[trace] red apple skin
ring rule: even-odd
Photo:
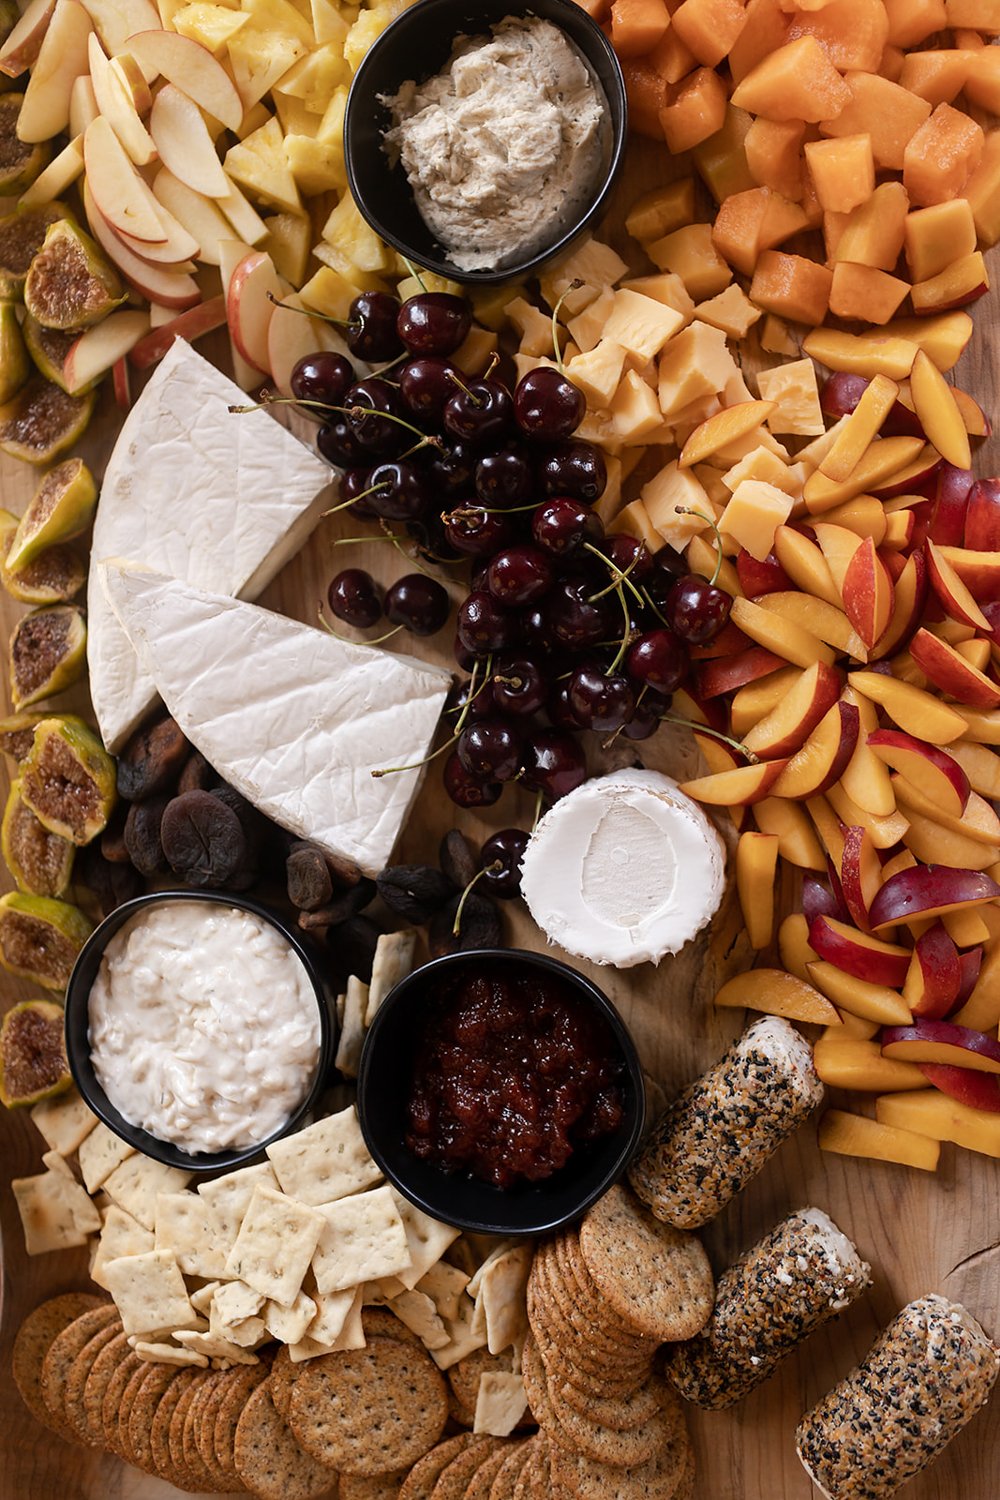
[[[739,581],[745,595],[748,599],[754,599],[769,593],[789,591],[793,590],[793,585],[772,551],[763,561],[759,561],[742,547],[736,559],[736,564]]]
[[[965,522],[963,542],[955,543],[971,550],[986,551],[1000,551],[1000,478],[985,478],[976,481],[971,488]]]
[[[928,535],[937,544],[961,546],[964,534],[970,494],[974,484],[974,476],[971,471],[956,467],[943,460],[937,474],[936,491]]]
[[[910,1026],[884,1027],[881,1034],[882,1055],[913,1061],[913,1052],[928,1046],[955,1048],[970,1058],[983,1059],[979,1066],[971,1060],[969,1066],[976,1071],[1000,1074],[1000,1042],[985,1033],[944,1020],[919,1018]]]
[[[713,660],[695,669],[696,690],[699,697],[709,699],[737,689],[787,665],[784,659],[764,648],[755,646],[732,657]]]
[[[901,494],[921,494],[933,499],[935,490],[937,473],[943,460],[937,456],[926,460],[926,465],[910,477],[887,482],[880,487],[872,488],[870,493],[881,499],[889,499]]]
[[[119,409],[126,413],[131,407],[131,390],[127,357],[123,356],[115,362],[112,371],[112,383],[115,402]]]
[[[224,296],[220,295],[197,305],[150,332],[134,346],[129,355],[129,361],[136,370],[143,370],[158,362],[164,356],[178,335],[192,342],[205,333],[224,325],[226,321],[226,304]]]
[[[961,971],[958,950],[942,922],[937,921],[917,939],[914,949],[914,956],[922,975],[922,993],[911,999],[904,989],[904,994],[914,1015],[931,1020],[944,1019],[956,1005],[961,979]]]
[[[839,930],[828,916],[820,916],[809,924],[809,944],[820,957],[848,974],[871,983],[898,989],[903,984],[909,964],[909,955],[884,954],[851,941],[851,932]]]
[[[1000,1113],[1000,1078],[975,1070],[947,1064],[919,1063],[918,1067],[931,1084],[942,1092],[969,1107],[993,1113]]]
[[[911,752],[922,756],[937,768],[952,785],[960,803],[959,815],[964,812],[972,789],[968,777],[962,767],[943,750],[903,731],[894,729],[877,729],[868,735],[867,744],[874,750],[884,749],[889,752],[884,758],[894,769],[906,775],[905,758],[893,758],[892,751]]]
[[[956,1010],[970,998],[978,980],[984,956],[984,950],[982,944],[959,954],[960,981],[955,1003]]]
[[[874,929],[923,916],[939,909],[996,899],[1000,894],[1000,886],[988,874],[942,865],[919,865],[893,875],[882,887],[871,904],[870,919]]]
[[[801,904],[803,914],[810,925],[817,917],[826,916],[847,920],[847,916],[841,909],[830,885],[817,876],[808,874],[803,877]]]

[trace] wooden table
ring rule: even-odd
[[[784,1145],[757,1180],[703,1234],[717,1273],[788,1212],[811,1203],[829,1212],[873,1266],[873,1290],[784,1364],[773,1379],[731,1412],[689,1414],[698,1455],[698,1500],[805,1500],[816,1493],[794,1455],[794,1430],[800,1415],[863,1356],[878,1330],[911,1298],[936,1290],[966,1303],[994,1336],[1000,1336],[1000,1163],[945,1145],[936,1175],[819,1153],[813,1121]],[[41,1428],[26,1414],[10,1378],[10,1346],[20,1318],[43,1298],[86,1283],[86,1255],[81,1250],[28,1259],[11,1193],[0,1193],[4,1257],[4,1291],[0,1340],[0,1410],[7,1416],[0,1439],[0,1500],[159,1500],[180,1492],[109,1458],[69,1447]],[[649,1074],[670,1094],[715,1060],[742,1026],[744,1017],[711,1007],[718,982],[753,963],[732,888],[710,929],[674,959],[619,973],[582,964],[616,1001],[633,1031]],[[409,569],[388,545],[336,547],[337,538],[358,532],[358,522],[332,517],[261,598],[264,605],[311,623],[330,577],[351,559],[387,581]],[[910,1500],[993,1500],[1000,1488],[1000,1397],[996,1397],[930,1471],[905,1491]],[[457,825],[475,837],[511,823],[530,827],[534,799],[510,791],[484,820],[448,803],[432,766],[402,844],[402,859],[434,860],[440,834]],[[976,334],[955,375],[992,416],[1000,418],[997,365],[988,355],[1000,325],[1000,297],[995,293],[975,306]],[[675,775],[691,774],[699,758],[687,731],[663,729],[655,739],[620,751],[616,764],[642,763]],[[39,1171],[43,1143],[25,1113],[0,1111],[0,1138],[5,1179]],[[107,396],[79,450],[99,473],[122,419]],[[37,477],[27,466],[1,460],[2,505],[20,513]],[[664,155],[640,144],[628,174],[632,184],[668,176]],[[545,946],[519,902],[507,908],[509,940],[523,947]],[[607,231],[623,251],[636,247],[615,231],[636,189],[620,188]],[[446,661],[450,637],[447,629],[431,644],[407,640],[406,650]],[[3,1007],[36,991],[4,974],[0,980]],[[982,444],[975,461],[981,475],[1000,462],[1000,440]],[[5,635],[22,608],[0,597],[0,624]],[[80,689],[56,702],[59,709],[86,704]],[[10,781],[6,764],[0,770],[3,796]]]

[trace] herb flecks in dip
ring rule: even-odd
[[[271,1137],[298,1107],[310,1088],[320,1056],[320,1024],[315,990],[298,955],[282,934],[256,915],[215,902],[167,901],[149,906],[130,919],[108,944],[89,998],[89,1037],[93,1069],[109,1100],[126,1120],[190,1153],[209,1153],[246,1147]]]
[[[416,1156],[452,1171],[462,1170],[503,1189],[522,1181],[542,1181],[566,1165],[575,1150],[614,1132],[622,1121],[624,1061],[609,1024],[556,975],[491,975],[469,968],[443,984],[430,1003],[422,1040],[417,1050],[407,1111],[406,1143]]]
[[[460,37],[443,72],[421,84],[408,80],[394,97],[386,100],[394,123],[384,140],[392,160],[401,160],[422,217],[461,271],[491,270],[533,254],[558,237],[586,205],[602,167],[608,136],[606,99],[581,54],[554,24],[540,19],[507,19],[493,28],[491,36]]]

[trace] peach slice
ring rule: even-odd
[[[892,617],[885,632],[871,654],[874,658],[881,659],[890,656],[907,643],[920,624],[929,587],[926,562],[922,552],[913,552],[906,561],[902,571],[894,583],[894,604]]]
[[[931,1172],[936,1171],[939,1161],[940,1147],[938,1142],[904,1128],[896,1127],[844,1111],[827,1110],[819,1124],[818,1142],[821,1149],[832,1153],[904,1165]]]
[[[967,727],[966,721],[955,709],[922,690],[879,671],[863,670],[849,674],[849,685],[862,695],[882,707],[898,727],[918,738],[934,743],[947,744],[965,734]]]
[[[960,908],[988,903],[1000,897],[1000,884],[983,872],[938,864],[917,866],[900,872],[884,883],[873,903],[870,914],[873,930],[879,929],[917,918],[932,918]]]
[[[879,1096],[876,1101],[876,1119],[882,1123],[912,1130],[935,1141],[949,1141],[961,1147],[1000,1159],[1000,1119],[995,1114],[973,1108],[932,1087],[925,1091]]]
[[[943,1019],[956,1004],[961,980],[961,971],[958,949],[939,918],[917,938],[904,983],[902,993],[913,1014],[928,1019]]]
[[[743,766],[745,762],[735,750],[712,736],[695,732],[693,736],[711,775],[720,774]],[[737,832],[741,832],[748,820],[748,809],[743,806],[735,806],[728,809],[729,818]]]
[[[774,538],[774,552],[786,574],[801,591],[822,600],[838,610],[842,610],[842,600],[827,563],[820,549],[807,535],[787,525],[777,527]]]
[[[995,800],[1000,800],[1000,756],[986,745],[961,742],[954,743],[948,752],[965,774],[972,789],[983,796]],[[916,780],[905,772],[912,783]]]
[[[896,990],[864,980],[848,973],[825,960],[807,965],[810,980],[824,995],[840,1008],[880,1025],[907,1025],[912,1018],[906,1003]]]
[[[952,388],[954,398],[962,416],[969,437],[985,438],[992,435],[992,424],[986,412],[969,393],[956,386]]]
[[[790,756],[801,747],[818,723],[839,698],[841,681],[838,671],[820,661],[805,670],[783,701],[744,735],[743,744],[748,751],[763,759]]]
[[[925,447],[920,438],[900,436],[874,439],[847,478],[839,481],[831,480],[818,469],[809,477],[803,489],[803,498],[810,514],[820,514],[859,494],[883,494],[887,485],[897,484]]]
[[[827,799],[845,827],[858,826],[867,829],[877,849],[887,849],[904,839],[908,829],[908,820],[897,811],[884,815],[870,813],[853,800],[845,790],[842,782],[827,789]]]
[[[921,493],[932,483],[942,464],[942,459],[935,449],[929,444],[922,447],[913,459],[894,474],[883,480],[879,480],[870,486],[871,493],[878,498],[885,500],[915,493]]]
[[[756,600],[762,608],[794,623],[834,648],[863,663],[867,661],[867,648],[843,611],[812,595],[794,591],[783,591],[762,595]]]
[[[707,805],[723,807],[750,805],[768,795],[787,763],[781,759],[747,766],[690,780],[682,784],[680,788],[685,794]]]
[[[777,402],[756,400],[743,402],[725,408],[696,427],[683,446],[678,463],[681,469],[704,461],[712,455],[736,442],[763,424],[777,409]]]
[[[878,728],[878,710],[873,702],[847,686],[843,695],[845,701],[856,705],[859,714],[860,728],[859,739],[852,756],[840,779],[843,793],[867,813],[879,818],[891,817],[896,810],[896,801],[888,770],[868,748],[867,736]]]
[[[845,916],[849,915],[842,893],[839,870],[843,855],[845,828],[822,793],[806,799],[806,807],[828,856],[828,874],[838,908],[842,910]]]
[[[882,1055],[913,1062],[940,1063],[964,1067],[977,1071],[1000,1075],[1000,1041],[983,1033],[951,1022],[922,1017],[909,1026],[889,1027],[882,1034]]]
[[[790,586],[790,580],[773,552],[761,561],[757,559],[742,546],[736,558],[737,572],[743,593],[747,598],[755,599],[773,592],[788,590]]]
[[[760,949],[769,946],[773,933],[775,896],[774,888],[779,842],[777,836],[758,832],[743,832],[740,837],[736,854],[736,883],[747,936],[753,948]]]
[[[995,1031],[1000,1027],[1000,945],[994,943],[986,951],[980,963],[972,990],[961,1003],[961,1007],[950,1018],[955,1023],[986,1032]],[[967,977],[963,969],[963,984]],[[963,962],[969,955],[962,955]]]
[[[973,551],[991,552],[1000,550],[1000,478],[985,478],[974,482],[969,491],[964,526],[964,536],[955,544]]]
[[[911,289],[911,298],[914,311],[919,315],[927,316],[968,305],[988,292],[990,283],[982,252],[975,251],[957,259],[933,277],[914,283]]]
[[[808,815],[802,807],[784,798],[769,797],[754,805],[754,819],[760,831],[778,837],[778,854],[789,863],[803,869],[820,871],[825,868],[825,855],[819,844]]]
[[[965,1066],[957,1066],[945,1063],[924,1063],[917,1064],[920,1074],[937,1089],[970,1108],[992,1113],[1000,1113],[1000,1080],[985,1073]]]
[[[963,868],[969,871],[987,871],[1000,859],[1000,846],[992,846],[968,837],[939,821],[929,818],[909,807],[906,809],[908,825],[902,840],[918,860],[929,865],[941,865]]]
[[[913,660],[941,692],[975,708],[992,709],[1000,707],[1000,687],[957,650],[923,627],[912,638],[909,649]]]
[[[821,959],[852,975],[870,983],[898,989],[904,982],[910,962],[910,951],[874,937],[832,917],[819,916],[809,925],[809,942]]]
[[[740,688],[761,678],[766,677],[787,665],[787,658],[756,645],[730,658],[714,659],[698,664],[695,670],[695,682],[698,695],[703,699],[711,699]]]
[[[868,649],[872,649],[888,627],[893,612],[894,590],[888,573],[877,552],[875,543],[871,537],[865,537],[850,559],[845,570],[842,591],[847,617]]]
[[[990,802],[971,790],[962,814],[957,816],[943,810],[938,803],[910,783],[897,772],[892,778],[894,793],[902,805],[975,842],[994,847],[1000,845],[1000,819]]]
[[[962,719],[965,726],[965,739],[977,744],[984,745],[1000,746],[1000,710],[978,710],[959,705],[954,705],[956,712]]]
[[[875,844],[868,829],[852,825],[845,832],[840,874],[844,898],[851,916],[857,927],[864,931],[868,930],[870,905],[882,884],[882,869]]]
[[[943,374],[952,369],[969,343],[973,330],[973,320],[967,313],[957,310],[930,317],[917,317],[897,319],[883,330],[886,334],[916,343],[929,357]]]
[[[818,661],[833,667],[836,653],[812,633],[771,613],[753,602],[745,599],[734,599],[730,618],[740,629],[760,646],[789,662],[807,669]]]
[[[738,739],[775,708],[792,688],[802,674],[802,670],[792,666],[782,666],[777,670],[738,689],[730,703],[730,725],[733,733]]]
[[[908,377],[919,346],[915,340],[888,335],[884,329],[870,335],[860,336],[832,329],[816,327],[808,334],[802,345],[803,352],[832,371],[854,374],[872,378],[879,373],[899,382]]]
[[[841,1038],[834,1031],[820,1039],[814,1046],[813,1062],[820,1080],[830,1087],[867,1092],[890,1092],[922,1088],[926,1086],[925,1076],[917,1065],[884,1057],[877,1042],[854,1037]]]
[[[778,933],[778,945],[781,962],[785,969],[804,983],[808,983],[807,963],[818,961],[818,956],[808,942],[808,921],[803,913],[793,913],[786,917],[780,925]]]
[[[971,461],[969,438],[962,415],[953,397],[951,387],[926,353],[921,349],[915,358],[911,374],[911,392],[916,413],[930,442],[946,460],[961,468],[968,468]]]
[[[872,496],[858,496],[825,513],[827,522],[850,530],[862,538],[870,536],[878,547],[882,543],[887,531],[888,519],[884,505]]]
[[[969,798],[971,788],[969,779],[957,756],[899,730],[877,729],[867,737],[868,748],[886,765],[899,772],[906,782],[928,799],[932,805],[955,817],[961,817]],[[1000,759],[993,757],[998,763],[996,786],[1000,789]]]
[[[805,1023],[836,1026],[840,1019],[836,1010],[812,985],[792,974],[773,968],[756,968],[738,976],[726,983],[717,993],[714,1004],[719,1007],[751,1009]]]
[[[934,543],[962,546],[966,519],[974,477],[970,470],[942,462],[935,477],[932,514],[927,529],[927,534]]]
[[[818,543],[829,568],[833,580],[842,598],[844,582],[848,567],[855,553],[861,547],[862,539],[855,532],[845,527],[824,521],[815,523],[813,529]]]
[[[953,572],[943,575],[941,587],[948,590],[952,600],[952,608],[942,599],[946,611],[954,618],[962,618],[987,634],[993,634],[993,627],[975,600],[990,602],[1000,599],[1000,552],[983,551],[947,546],[936,548],[938,571],[949,567]]]
[[[860,723],[857,707],[840,700],[829,709],[798,752],[792,757],[774,785],[775,796],[801,801],[822,793],[839,780],[851,758],[858,740]]]

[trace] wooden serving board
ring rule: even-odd
[[[811,1204],[828,1211],[874,1268],[871,1292],[787,1361],[772,1380],[730,1412],[688,1414],[698,1458],[697,1500],[805,1500],[817,1494],[794,1454],[794,1431],[801,1414],[863,1357],[879,1329],[911,1298],[936,1290],[964,1302],[995,1337],[1000,1336],[1000,1163],[946,1145],[937,1174],[823,1154],[817,1149],[815,1119],[783,1146],[754,1183],[703,1234],[716,1273],[792,1210]],[[0,1110],[0,1218],[4,1251],[0,1367],[0,1500],[51,1500],[62,1495],[89,1500],[167,1500],[181,1492],[105,1456],[68,1446],[36,1424],[23,1407],[10,1376],[11,1344],[21,1318],[42,1299],[87,1284],[86,1252],[70,1251],[29,1259],[7,1180],[39,1171],[43,1143],[25,1113]],[[670,1095],[714,1061],[749,1018],[711,1006],[719,983],[753,963],[732,885],[711,927],[674,959],[622,972],[579,963],[611,996],[630,1025],[649,1074]],[[307,547],[286,567],[259,602],[311,624],[333,573],[357,562],[386,582],[411,569],[392,546],[373,543],[339,547],[336,540],[365,529],[356,520],[336,517],[322,523]],[[998,1395],[931,1469],[905,1491],[910,1500],[993,1500],[1000,1485],[1000,1402]],[[441,789],[439,770],[431,766],[398,854],[401,859],[435,862],[439,837],[455,825],[477,840],[498,827],[531,825],[535,799],[511,788],[485,818],[454,808]],[[1000,296],[996,292],[975,306],[976,335],[955,375],[993,417],[1000,418],[1000,376],[989,350],[1000,333]],[[639,142],[603,230],[625,255],[637,250],[620,229],[628,205],[641,189],[671,175],[666,153]],[[680,777],[693,774],[700,759],[688,731],[666,727],[652,740],[622,749],[614,765],[641,763]],[[79,450],[99,474],[122,421],[108,394]],[[2,505],[20,513],[34,488],[35,471],[0,456]],[[515,946],[543,948],[545,943],[519,901],[506,904],[508,939]],[[404,649],[451,666],[449,627],[429,643],[405,637]],[[37,991],[0,973],[0,1009]],[[1000,466],[1000,439],[981,445],[975,461],[981,475]],[[22,608],[1,595],[0,628],[4,642]],[[86,705],[83,688],[57,701],[58,709]],[[0,790],[5,798],[10,776],[0,765]]]

